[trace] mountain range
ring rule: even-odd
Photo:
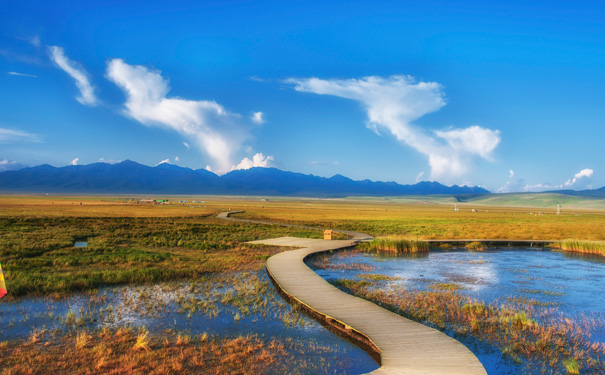
[[[257,167],[244,170],[236,170],[221,176],[215,174],[204,169],[195,170],[166,163],[151,167],[128,160],[116,164],[98,163],[61,167],[44,165],[0,173],[0,191],[13,193],[116,194],[187,194],[204,195],[208,194],[237,195],[300,196],[334,197],[355,196],[390,196],[444,194],[490,194],[483,188],[452,185],[448,187],[437,182],[421,182],[411,185],[401,185],[394,182],[376,182],[368,180],[356,181],[340,175],[327,178],[285,171],[274,168],[265,168]]]

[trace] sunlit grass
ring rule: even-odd
[[[603,373],[605,366],[603,355],[605,348],[601,342],[593,341],[587,333],[593,323],[591,320],[549,318],[547,310],[519,301],[513,305],[500,305],[484,303],[458,293],[455,287],[449,288],[453,284],[434,285],[439,286],[428,291],[412,291],[401,288],[383,288],[380,284],[365,280],[340,279],[331,283],[348,292],[376,303],[401,315],[448,332],[458,339],[468,342],[485,343],[501,350],[503,355],[519,365],[538,373],[565,373],[569,374],[590,373]]]
[[[563,250],[580,253],[587,254],[593,254],[598,255],[605,256],[605,242],[575,240],[568,239],[555,244],[552,246]]]
[[[429,251],[429,246],[427,242],[411,239],[390,237],[386,238],[376,238],[369,242],[360,244],[359,247],[362,251],[367,249],[378,251],[387,251],[399,254],[423,252]]]

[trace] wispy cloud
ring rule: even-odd
[[[170,163],[170,159],[168,158],[166,159],[165,159],[156,164],[156,166],[167,163],[169,164]]]
[[[95,89],[90,82],[86,70],[77,63],[71,60],[66,56],[63,48],[58,46],[49,46],[48,49],[50,58],[58,67],[64,71],[75,80],[76,85],[80,91],[80,96],[75,98],[82,104],[93,106],[99,104],[99,102],[95,94]]]
[[[323,95],[332,95],[357,101],[362,104],[367,113],[368,119],[366,126],[378,134],[382,131],[386,131],[401,141],[427,156],[433,178],[453,179],[458,178],[468,172],[474,158],[490,159],[493,151],[500,142],[500,134],[498,130],[490,130],[476,125],[461,129],[437,130],[429,133],[411,123],[427,114],[438,110],[446,104],[442,86],[435,82],[416,82],[412,76],[397,75],[389,77],[378,77],[374,76],[357,79],[327,80],[316,78],[287,78],[286,83],[294,85],[295,90]]]
[[[4,128],[0,128],[0,143],[17,143],[32,142],[37,143],[41,142],[41,138],[38,135],[18,130]]]
[[[251,119],[254,123],[259,124],[263,124],[265,121],[263,112],[254,112],[252,115]]]
[[[274,160],[273,156],[265,156],[261,153],[258,153],[253,156],[252,160],[246,157],[240,163],[232,168],[233,170],[248,169],[255,167],[271,167]]]
[[[161,126],[174,130],[195,142],[198,147],[209,155],[217,164],[216,169],[218,173],[224,173],[231,170],[233,155],[240,149],[243,142],[248,136],[249,128],[242,123],[240,115],[228,112],[224,107],[214,101],[200,100],[191,100],[167,97],[170,88],[167,80],[163,78],[160,71],[149,69],[143,66],[126,64],[122,59],[114,59],[108,63],[106,77],[124,90],[127,97],[124,114],[148,126]],[[188,143],[184,142],[185,147],[189,147]]]
[[[421,181],[422,177],[424,176],[424,172],[420,172],[416,177],[416,181],[417,183]]]
[[[4,159],[0,159],[0,172],[2,172],[14,170],[18,170],[26,167],[27,166],[23,164],[13,160]]]
[[[70,164],[73,166],[79,165],[78,164],[79,158],[76,158],[72,160]]]
[[[189,150],[190,149],[190,145],[186,142],[183,142],[183,145]]]
[[[30,74],[22,73],[11,71],[10,71],[6,74],[13,76],[27,77],[34,78],[38,78],[38,76]]]

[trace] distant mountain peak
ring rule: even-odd
[[[441,194],[487,194],[487,190],[475,187],[448,187],[438,183],[425,181],[412,185],[401,185],[394,182],[355,181],[340,174],[327,178],[280,170],[275,168],[256,167],[243,170],[234,170],[220,177],[204,169],[195,170],[168,163],[162,163],[154,167],[147,166],[128,159],[116,164],[101,163],[57,168],[47,165],[0,173],[0,191],[21,192],[91,193],[166,194],[198,194],[271,195],[332,197],[355,196],[391,196]]]

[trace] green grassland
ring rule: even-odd
[[[148,207],[120,204],[111,206],[103,202],[86,206],[55,203],[50,205],[44,199],[41,204],[15,205],[5,202],[1,205],[0,226],[0,258],[8,287],[8,297],[51,294],[60,295],[66,293],[94,289],[104,285],[150,283],[170,280],[195,279],[206,273],[258,269],[264,266],[266,258],[282,249],[276,247],[245,244],[251,240],[289,235],[294,236],[321,238],[322,231],[223,221],[215,218],[216,210],[201,211],[187,207]],[[82,239],[88,240],[88,247],[74,248],[74,241]],[[111,211],[115,216],[104,216]]]
[[[573,209],[605,210],[605,198],[576,196],[554,193],[510,193],[508,194],[485,194],[463,195],[442,195],[420,196],[390,197],[352,197],[347,199],[370,202],[379,202],[433,204],[461,204],[487,206],[522,207],[533,208],[555,209],[559,203],[564,210]]]
[[[493,206],[478,206],[471,203],[458,203],[459,211],[455,212],[451,203],[428,202],[429,197],[413,203],[388,199],[288,199],[271,198],[267,201],[256,197],[200,197],[179,199],[200,202],[196,204],[150,205],[128,203],[127,197],[66,197],[0,196],[0,260],[3,266],[10,297],[29,295],[60,294],[97,288],[102,285],[149,283],[161,281],[194,279],[205,273],[262,268],[267,257],[284,249],[268,246],[255,246],[244,243],[251,240],[284,236],[321,237],[321,230],[314,230],[219,220],[214,217],[218,212],[228,210],[245,210],[239,217],[306,225],[321,228],[355,230],[378,236],[391,235],[421,239],[512,239],[605,241],[605,210],[564,210],[562,215],[555,215],[555,209],[543,210],[543,215],[533,208]],[[74,241],[86,238],[90,246],[84,248],[74,248]],[[433,197],[438,200],[455,198]],[[480,212],[471,212],[476,206]]]

